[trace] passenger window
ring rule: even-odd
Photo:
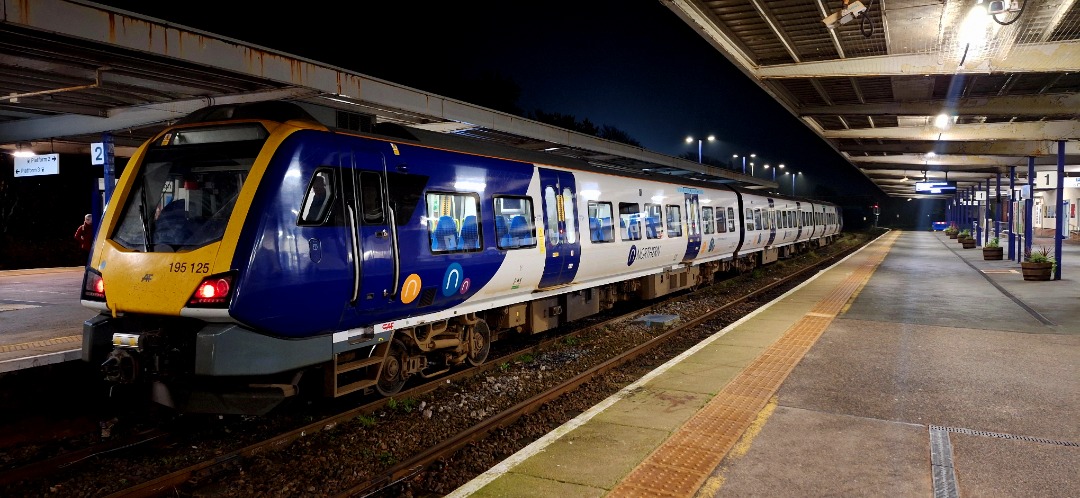
[[[667,235],[670,237],[681,237],[683,233],[683,222],[681,216],[681,211],[680,206],[674,205],[667,205]]]
[[[758,208],[753,210],[753,219],[754,229],[759,230],[763,230],[762,218],[760,208]]]
[[[589,201],[588,206],[590,240],[593,242],[610,242],[614,241],[612,214],[612,204],[608,202],[601,202]]]
[[[709,235],[714,233],[714,221],[713,216],[714,210],[710,207],[703,207],[702,210],[702,216],[703,234]]]
[[[649,239],[658,239],[663,237],[662,206],[655,204],[645,204],[646,218],[646,237]]]
[[[430,192],[426,195],[427,216],[426,218],[432,253],[464,252],[480,250],[482,245],[479,223],[479,195],[468,193]]]
[[[751,231],[755,229],[754,220],[754,212],[752,208],[745,208],[745,219],[746,231]]]
[[[509,197],[499,196],[494,199],[494,215],[497,244],[500,249],[515,249],[525,247],[536,247],[536,242],[532,200],[527,197]]]
[[[622,240],[641,240],[640,218],[639,205],[636,203],[619,203],[620,221],[620,230]]]
[[[333,172],[329,169],[318,169],[310,180],[303,200],[299,219],[297,224],[301,226],[312,226],[319,225],[325,222],[333,201],[334,193]]]
[[[727,210],[728,224],[728,232],[735,232],[736,228],[735,229],[736,218],[734,214],[734,208],[728,206]]]

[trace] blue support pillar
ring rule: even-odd
[[[106,206],[109,205],[115,182],[114,139],[110,133],[103,133],[102,138],[105,149],[104,166],[104,201]]]
[[[1009,183],[1009,200],[1008,204],[1009,230],[1009,235],[1008,258],[1015,261],[1017,251],[1014,250],[1017,240],[1015,236],[1016,222],[1014,218],[1015,202],[1015,176],[1016,178],[1015,166],[1010,166]]]
[[[973,235],[977,246],[982,246],[982,235],[985,230],[985,221],[981,223],[983,211],[981,202],[978,199],[978,191],[982,190],[983,182],[979,181],[974,188],[973,186],[974,204],[973,202],[974,222],[975,226]],[[989,180],[987,180],[987,185],[989,184]]]
[[[1031,252],[1033,230],[1032,225],[1033,198],[1035,179],[1035,171],[1034,156],[1028,156],[1028,173],[1027,177],[1028,189],[1028,195],[1025,200],[1024,211],[1024,223],[1025,227],[1024,231],[1023,240],[1024,247],[1023,254],[1026,255]]]
[[[996,210],[994,230],[995,237],[998,238],[1000,244],[1000,227],[1003,219],[1002,215],[1003,211],[1002,206],[1002,200],[1000,195],[1001,185],[1001,173],[996,173],[996,198],[995,202],[996,206]]]
[[[1057,262],[1052,280],[1060,280],[1062,267],[1062,244],[1066,234],[1064,231],[1067,227],[1066,221],[1069,214],[1064,210],[1064,174],[1065,140],[1058,140],[1057,168],[1056,198],[1055,239],[1055,261]]]
[[[977,213],[974,207],[975,201],[975,186],[968,187],[968,207],[964,211],[964,215],[968,224],[968,227],[971,231],[971,237],[976,237],[975,230],[975,226],[973,213]]]

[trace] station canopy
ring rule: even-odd
[[[1064,142],[1066,171],[1080,171],[1080,0],[1060,0],[1007,2],[945,1],[734,0],[726,1],[663,0],[672,11],[889,196],[916,197],[915,181],[953,181],[962,189],[1008,173],[1011,166],[1025,174],[1029,156],[1042,169],[1056,167],[1059,142]],[[38,152],[84,153],[107,132],[114,138],[117,156],[129,157],[133,148],[182,115],[208,105],[285,99],[309,106],[326,124],[357,129],[380,123],[394,123],[582,159],[600,168],[657,173],[754,188],[778,188],[775,182],[563,129],[220,36],[87,2],[56,0],[0,0],[0,90],[0,149],[12,152],[22,147]]]

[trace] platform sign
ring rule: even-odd
[[[21,177],[51,175],[59,174],[59,154],[55,153],[52,154],[38,155],[30,157],[14,157],[14,177]]]
[[[105,144],[102,142],[96,142],[91,144],[91,165],[104,165],[106,161],[105,160],[106,151],[105,150]]]
[[[983,200],[987,200],[987,192],[982,190],[977,190],[979,191],[975,191],[975,199],[978,200],[982,201]]]
[[[1034,187],[1036,189],[1057,189],[1057,171],[1043,171],[1037,173],[1035,178]]]
[[[1064,188],[1080,188],[1080,177],[1066,177],[1062,180],[1064,180]]]

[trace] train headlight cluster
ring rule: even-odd
[[[105,293],[103,279],[100,273],[93,269],[88,268],[84,279],[84,283],[81,295],[81,300],[100,301],[105,301]]]
[[[213,275],[202,280],[189,300],[188,306],[197,307],[227,307],[230,299],[232,287],[233,275],[226,272],[226,274]]]

